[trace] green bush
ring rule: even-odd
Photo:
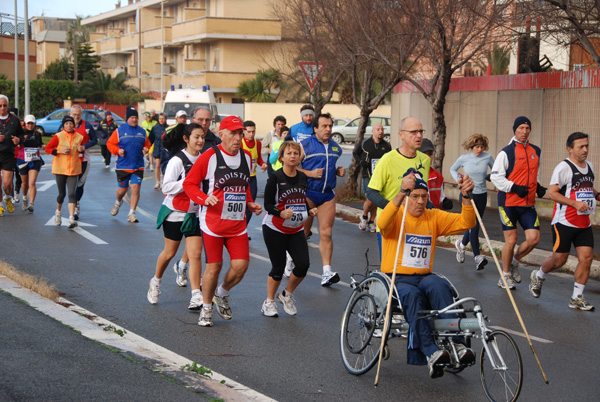
[[[77,87],[72,81],[42,80],[32,80],[30,83],[30,112],[38,118],[44,117],[51,112],[57,109],[62,108],[64,99],[76,97]],[[14,106],[14,80],[0,80],[0,92],[8,97],[11,105]],[[24,81],[20,79],[19,84],[19,104],[18,106],[21,116],[24,112],[24,102],[25,98]]]

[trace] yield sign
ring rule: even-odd
[[[299,61],[299,65],[311,90],[312,90],[314,86],[321,74],[323,70],[327,63],[314,62],[306,61]]]

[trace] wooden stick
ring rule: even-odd
[[[376,387],[378,384],[380,370],[384,348],[387,341],[387,335],[385,331],[389,323],[391,308],[393,293],[395,286],[395,280],[400,250],[402,242],[402,238],[404,230],[407,211],[407,206],[409,193],[405,195],[403,202],[404,206],[404,210],[402,219],[401,226],[398,238],[398,242],[392,276],[390,289],[385,316],[380,353],[379,355],[377,372],[374,384]]]
[[[547,385],[549,383],[548,379],[543,369],[537,354],[531,340],[522,318],[513,297],[510,289],[509,289],[499,262],[497,258],[496,254],[493,249],[488,235],[477,208],[473,205],[476,216],[488,245],[489,248],[495,262],[502,281],[507,292],[510,300],[520,323],[528,341],[530,347],[534,355],[544,380]]]

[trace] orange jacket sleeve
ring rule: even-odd
[[[52,151],[58,146],[59,142],[58,138],[55,134],[45,148],[45,152],[49,154],[52,154]]]
[[[118,145],[119,141],[118,132],[116,128],[108,140],[106,145],[109,151],[114,155],[118,155],[119,149],[120,149]]]

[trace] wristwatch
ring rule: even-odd
[[[401,188],[400,191],[400,192],[404,194],[408,194],[410,191],[411,190],[406,190]]]

